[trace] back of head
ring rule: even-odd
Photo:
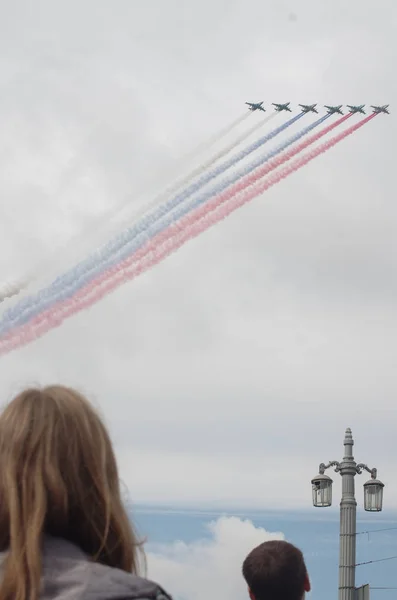
[[[276,540],[263,543],[250,552],[244,561],[242,569],[244,578],[248,586],[252,600],[301,600],[304,596],[305,591],[309,591],[310,587],[305,562],[301,551],[290,543],[283,541]]]
[[[95,561],[130,572],[136,572],[138,544],[122,502],[116,461],[109,436],[100,418],[86,399],[74,390],[59,385],[40,389],[29,389],[20,394],[5,408],[0,417],[0,551],[7,551],[0,588],[0,600],[36,600],[39,596],[41,569],[41,546],[43,534],[64,538],[77,545]]]

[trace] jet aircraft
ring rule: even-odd
[[[259,110],[265,112],[265,110],[263,107],[263,101],[259,103],[254,103],[246,102],[245,104],[249,106],[249,110],[252,111],[254,111]]]
[[[327,111],[328,114],[333,114],[337,113],[343,115],[343,113],[341,109],[343,105],[336,106],[332,106],[324,105],[328,110]]]
[[[272,103],[273,107],[274,105],[277,112],[286,111],[292,112],[290,108],[289,109],[290,102],[283,104]]]
[[[309,105],[300,104],[298,105],[302,108],[302,112],[308,113],[309,112],[313,112],[318,114],[318,112],[316,109],[317,104]]]
[[[370,107],[374,109],[373,112],[378,114],[379,113],[383,113],[390,114],[388,110],[389,105],[377,106],[372,106]]]
[[[365,114],[365,111],[363,110],[365,105],[361,105],[357,106],[353,105],[347,105],[348,109],[349,107],[349,112],[353,114],[356,113],[360,113]]]

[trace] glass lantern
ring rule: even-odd
[[[312,489],[313,505],[316,507],[327,507],[331,506],[332,502],[332,486],[333,480],[329,476],[320,473],[311,481],[312,485]]]
[[[364,507],[365,511],[378,512],[382,510],[383,498],[383,492],[384,484],[380,481],[376,479],[371,479],[364,484]]]

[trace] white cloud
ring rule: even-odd
[[[201,600],[205,598],[215,598],[219,600],[241,600],[248,598],[246,586],[241,573],[242,563],[246,556],[251,550],[262,542],[274,539],[284,539],[284,535],[280,532],[269,532],[262,528],[255,527],[251,521],[232,517],[222,517],[208,524],[211,535],[209,539],[197,540],[191,543],[185,543],[181,541],[149,547],[147,555],[148,571],[148,577],[158,582],[173,596],[174,600]]]

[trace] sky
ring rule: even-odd
[[[173,0],[56,2],[18,1],[3,4],[0,37],[0,284],[45,272],[49,261],[57,274],[64,263],[90,245],[92,237],[118,207],[126,207],[127,215],[174,173],[184,174],[185,154],[243,113],[245,101],[335,104],[391,104],[391,116],[381,115],[359,132],[186,246],[155,268],[31,344],[0,359],[3,402],[29,384],[62,383],[80,388],[101,410],[115,442],[122,477],[135,503],[276,508],[311,508],[310,480],[317,474],[319,462],[342,459],[345,427],[353,428],[356,460],[375,466],[385,486],[385,512],[397,509],[397,491],[394,434],[397,424],[396,391],[397,209],[394,200],[394,105],[397,98],[395,73],[397,5],[392,1],[372,2],[284,2],[205,0],[196,3]],[[362,485],[369,476],[357,477],[357,499],[362,507]],[[334,473],[336,506],[341,486]]]

